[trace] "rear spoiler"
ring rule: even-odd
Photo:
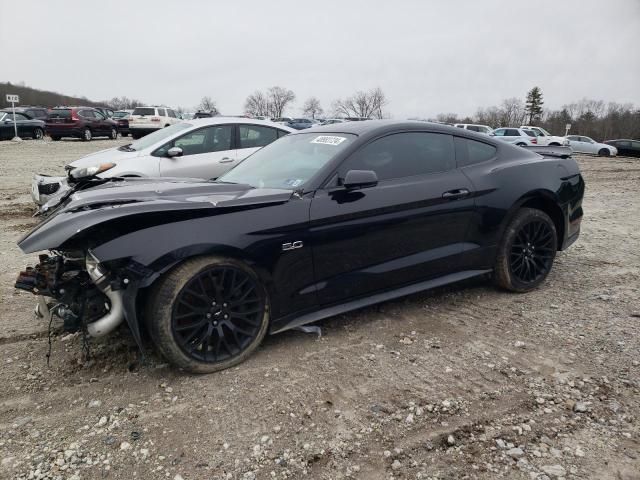
[[[536,146],[524,146],[520,147],[539,154],[546,157],[568,158],[572,156],[573,151],[570,147],[562,146]]]

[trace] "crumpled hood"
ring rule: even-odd
[[[117,149],[120,147],[114,147],[90,154],[68,164],[75,168],[80,168],[93,166],[109,162],[117,163],[124,160],[137,157],[141,152],[135,151],[122,151]]]
[[[202,210],[202,215],[214,215],[223,213],[240,211],[247,208],[286,202],[291,198],[292,192],[288,190],[274,189],[258,189],[247,185],[215,183],[192,179],[173,179],[127,178],[113,181],[75,193],[48,218],[19,240],[18,245],[24,253],[29,253],[58,248],[69,239],[84,232],[93,227],[126,217],[133,216],[140,218],[146,214],[165,212],[177,213],[198,210]]]

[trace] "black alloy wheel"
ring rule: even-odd
[[[546,278],[551,270],[556,255],[558,244],[557,233],[555,225],[549,216],[541,210],[530,208],[520,208],[507,226],[499,246],[494,271],[494,279],[497,285],[508,290],[516,292],[527,292],[539,286]]]
[[[527,283],[536,282],[539,278],[544,277],[549,273],[555,254],[555,243],[553,240],[555,233],[550,229],[548,224],[541,220],[533,220],[521,226],[511,247],[510,260],[510,268],[512,275],[522,282]]]
[[[156,345],[163,355],[172,363],[187,370],[198,373],[207,373],[227,368],[241,362],[255,350],[266,334],[268,323],[267,295],[257,276],[247,265],[237,260],[218,257],[207,257],[187,261],[168,274],[160,283],[151,298],[147,319],[147,324]]]

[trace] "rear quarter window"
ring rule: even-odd
[[[492,159],[497,156],[497,148],[492,145],[487,144],[483,142],[473,140],[459,137],[455,137],[455,142],[456,160],[457,168],[484,162]]]

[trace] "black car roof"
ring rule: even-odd
[[[494,143],[491,139],[485,136],[477,137],[481,134],[450,126],[432,122],[414,121],[382,120],[368,120],[364,121],[358,121],[338,123],[314,127],[294,133],[294,134],[331,132],[348,133],[360,136],[367,135],[376,135],[388,131],[403,130],[428,130],[433,132],[454,134],[460,136],[467,136],[470,138],[482,138],[490,143]]]

